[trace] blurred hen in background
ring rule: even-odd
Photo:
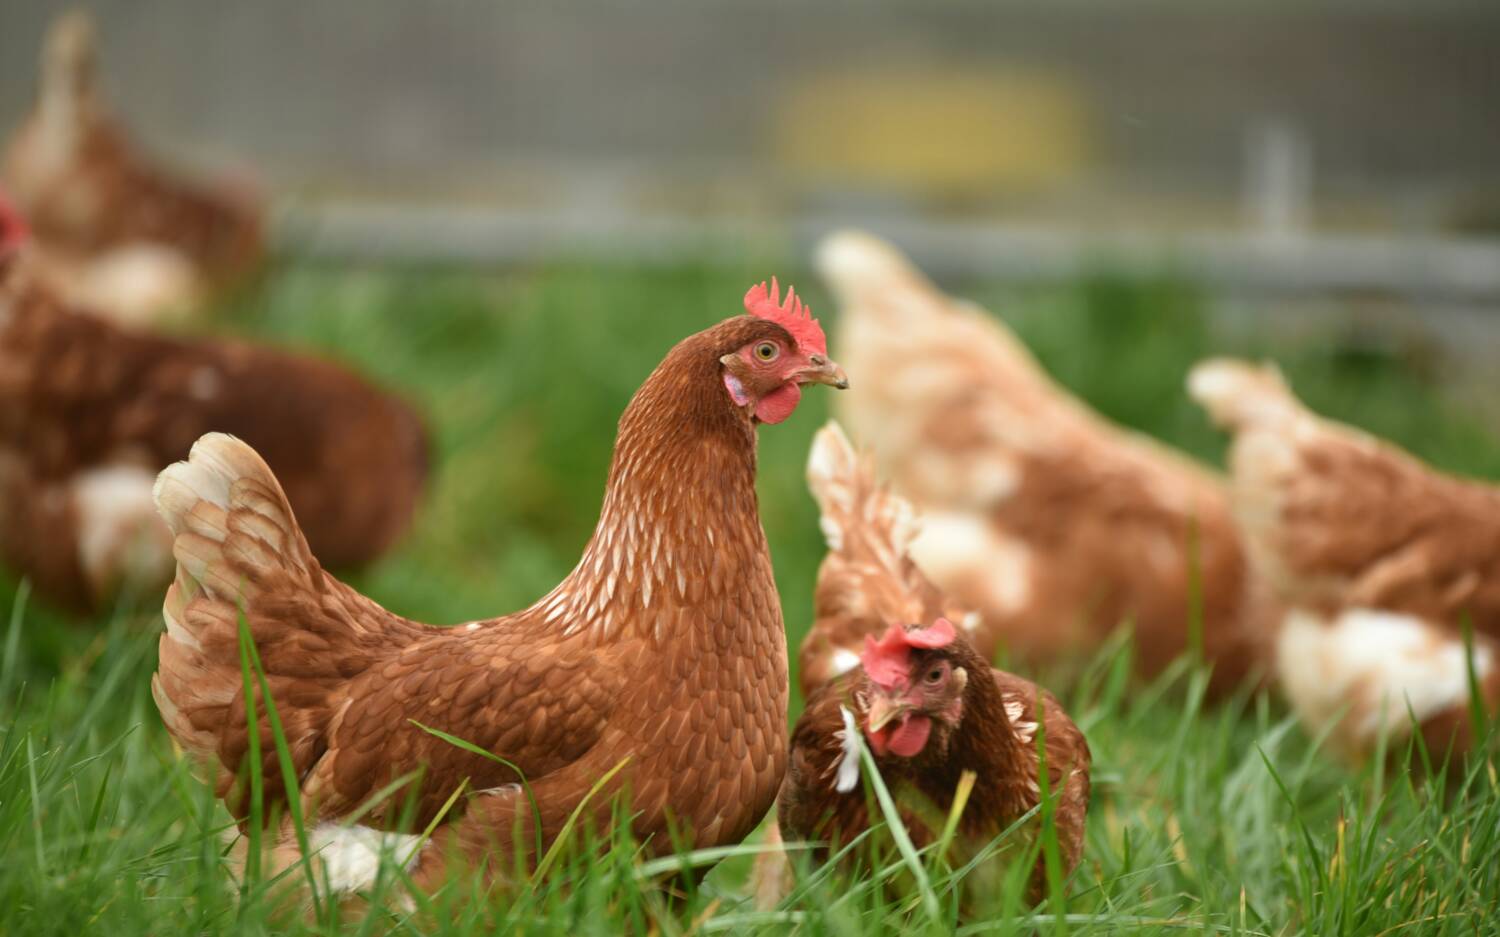
[[[818,253],[819,266],[840,304],[841,344],[853,372],[882,375],[879,381],[856,382],[839,406],[852,434],[869,445],[883,475],[923,513],[923,525],[909,552],[938,588],[981,614],[970,635],[986,657],[1002,646],[1023,660],[1056,659],[1088,652],[1123,622],[1133,624],[1139,664],[1153,674],[1189,649],[1192,623],[1201,616],[1203,654],[1214,665],[1213,688],[1225,692],[1255,673],[1266,660],[1275,605],[1250,572],[1222,478],[1179,452],[1103,420],[1052,380],[998,319],[941,293],[888,244],[852,231],[827,239]]]
[[[11,139],[4,161],[4,183],[31,225],[38,247],[33,263],[36,273],[69,302],[81,303],[124,324],[145,324],[200,309],[216,292],[246,278],[261,265],[263,254],[260,208],[247,189],[226,183],[199,183],[167,171],[136,150],[122,126],[108,115],[97,85],[94,23],[85,13],[74,11],[58,17],[45,39],[34,108]]]
[[[232,340],[176,340],[121,327],[61,299],[37,264],[22,221],[0,195],[0,556],[55,602],[82,611],[106,606],[120,589],[152,591],[167,585],[173,568],[170,534],[153,507],[151,494],[156,472],[187,453],[193,441],[208,431],[225,431],[249,441],[275,466],[299,521],[322,561],[335,568],[367,563],[389,547],[410,523],[428,471],[426,431],[411,407],[337,365],[322,360]]]
[[[1280,592],[1289,609],[1276,637],[1275,670],[1292,705],[1313,733],[1333,725],[1332,742],[1348,756],[1369,756],[1383,732],[1398,744],[1410,736],[1413,718],[1433,754],[1468,748],[1473,701],[1480,698],[1491,713],[1500,705],[1500,668],[1495,663],[1500,631],[1500,487],[1439,473],[1387,442],[1316,415],[1301,404],[1276,370],[1221,359],[1199,365],[1190,376],[1189,389],[1215,420],[1235,434],[1231,458],[1235,506],[1257,571]],[[1472,659],[1460,629],[1466,622],[1474,628]]]

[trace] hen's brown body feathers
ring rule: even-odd
[[[445,630],[393,616],[324,573],[303,540],[274,478],[249,448],[227,437],[208,437],[195,447],[192,460],[162,473],[156,499],[177,536],[178,580],[168,595],[156,695],[167,725],[185,747],[212,766],[233,808],[235,778],[248,747],[235,632],[235,605],[241,601],[288,729],[306,812],[320,823],[336,821],[397,776],[423,769],[419,814],[427,819],[464,780],[470,792],[414,866],[418,884],[434,885],[454,847],[471,863],[495,855],[503,873],[519,816],[523,847],[531,842],[530,807],[511,771],[423,732],[418,722],[477,744],[519,766],[536,796],[544,839],[552,839],[595,781],[623,762],[626,767],[590,806],[589,819],[607,821],[612,793],[629,789],[637,833],[655,849],[668,848],[668,816],[699,847],[734,842],[746,835],[770,807],[785,767],[787,666],[783,625],[755,493],[755,430],[747,413],[731,405],[719,378],[719,356],[761,334],[787,336],[777,325],[742,316],[679,343],[640,389],[623,416],[599,524],[576,569],[555,590],[524,611]],[[363,822],[386,827],[395,818],[378,810]],[[267,754],[267,778],[275,777],[274,754]],[[261,726],[263,752],[272,739]]]
[[[1231,454],[1236,508],[1258,569],[1279,591],[1290,610],[1279,632],[1276,657],[1278,676],[1301,715],[1318,728],[1345,713],[1333,740],[1352,755],[1368,752],[1383,724],[1400,738],[1409,730],[1408,704],[1435,750],[1468,741],[1468,670],[1459,629],[1465,620],[1476,632],[1475,669],[1481,694],[1493,710],[1500,695],[1500,487],[1441,474],[1389,444],[1357,430],[1314,415],[1296,399],[1275,369],[1217,360],[1194,369],[1189,390],[1235,437]]]
[[[6,558],[55,599],[82,609],[106,601],[118,585],[155,589],[171,577],[169,541],[150,504],[150,490],[156,471],[186,454],[195,439],[210,431],[230,431],[252,442],[276,468],[319,556],[339,568],[369,561],[388,547],[410,522],[427,473],[426,438],[421,422],[409,407],[332,363],[231,341],[179,340],[130,331],[64,305],[35,275],[25,250],[0,260],[0,507],[0,541]]]
[[[1154,673],[1188,648],[1189,623],[1201,607],[1205,656],[1215,664],[1214,688],[1231,689],[1265,662],[1272,602],[1250,574],[1222,479],[1179,453],[1101,419],[1050,379],[1004,325],[981,310],[943,295],[890,246],[864,235],[849,233],[833,236],[821,249],[820,264],[842,305],[841,339],[852,368],[885,376],[883,381],[861,383],[839,403],[852,434],[870,445],[881,471],[924,515],[923,531],[912,544],[912,556],[939,588],[983,617],[970,636],[985,656],[1002,643],[1025,661],[1089,651],[1121,623],[1132,622],[1143,669]]]

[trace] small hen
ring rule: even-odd
[[[9,142],[2,179],[31,223],[38,243],[37,271],[70,302],[82,303],[125,324],[144,325],[199,307],[214,290],[235,284],[261,265],[264,252],[259,207],[243,186],[191,182],[154,166],[133,148],[121,127],[107,115],[97,88],[94,23],[86,14],[75,10],[57,18],[45,39],[35,108]]]
[[[820,248],[817,263],[841,304],[841,345],[851,368],[884,378],[860,384],[842,403],[840,414],[855,436],[870,445],[881,473],[923,513],[922,531],[910,548],[916,563],[944,593],[981,613],[969,636],[986,658],[1001,644],[1022,660],[1053,659],[1091,649],[1123,622],[1133,623],[1139,662],[1152,674],[1189,648],[1190,623],[1201,613],[1204,656],[1214,665],[1213,690],[1227,692],[1264,666],[1272,601],[1250,574],[1222,478],[1176,451],[1109,423],[1056,384],[1001,322],[973,305],[944,295],[891,246],[862,233],[833,234]]]
[[[1090,785],[1091,756],[1085,738],[1053,696],[1030,681],[994,668],[943,614],[954,609],[905,555],[918,522],[911,505],[878,483],[835,423],[819,432],[809,460],[809,480],[820,505],[830,552],[819,573],[813,630],[802,647],[802,663],[818,674],[844,672],[809,690],[806,707],[793,732],[790,759],[778,802],[780,836],[843,846],[869,827],[871,804],[860,787],[859,747],[863,739],[896,801],[903,822],[918,847],[933,842],[948,815],[962,774],[972,771],[977,779],[959,825],[958,866],[1042,802],[1041,755],[1046,753],[1046,789],[1056,795],[1053,813],[1063,873],[1070,872],[1081,856]],[[1045,871],[1040,858],[1030,878],[1029,898],[1035,902],[1044,894]],[[847,668],[850,640],[858,640],[862,649]]]
[[[1471,664],[1460,632],[1466,620],[1474,628],[1473,673],[1479,693],[1491,713],[1500,708],[1500,669],[1495,658],[1500,637],[1500,487],[1442,474],[1386,442],[1314,414],[1296,399],[1276,369],[1220,359],[1199,365],[1189,377],[1189,393],[1234,435],[1231,459],[1236,509],[1257,568],[1282,595],[1288,608],[1275,642],[1276,673],[1294,708],[1313,731],[1337,721],[1331,739],[1346,755],[1370,755],[1383,731],[1397,743],[1409,737],[1414,716],[1429,750],[1438,754],[1466,748],[1470,738]]]
[[[408,405],[331,362],[235,341],[171,339],[121,327],[67,304],[37,272],[23,222],[0,195],[0,557],[52,600],[79,611],[98,610],[122,592],[156,591],[171,581],[171,535],[156,515],[150,492],[158,471],[187,453],[195,439],[210,431],[232,432],[252,442],[279,471],[310,542],[325,561],[340,568],[364,564],[380,554],[408,527],[427,477],[427,436],[421,420]]]
[[[819,568],[814,597],[814,622],[799,650],[799,683],[804,699],[835,677],[857,666],[866,637],[883,632],[890,622],[931,621],[941,617],[973,623],[974,615],[946,598],[917,567],[909,552],[922,524],[910,503],[878,482],[870,466],[862,464],[842,428],[832,420],[816,434],[807,465],[807,482],[820,511],[820,525],[829,549]]]
[[[747,312],[680,341],[643,383],[621,417],[599,522],[576,568],[553,591],[518,613],[450,628],[431,627],[392,614],[325,573],[309,548],[277,480],[249,446],[221,434],[199,440],[190,459],[161,473],[155,500],[176,536],[177,580],[168,592],[154,695],[171,734],[213,774],[232,815],[246,817],[245,762],[250,747],[236,627],[241,608],[286,729],[299,792],[283,790],[269,727],[257,719],[269,806],[297,796],[313,828],[312,842],[338,890],[360,890],[373,876],[380,843],[393,844],[420,888],[442,883],[451,862],[503,878],[517,853],[531,853],[534,835],[551,842],[596,782],[621,769],[588,805],[584,822],[609,823],[615,794],[627,790],[634,831],[654,852],[673,848],[673,834],[700,848],[739,841],[759,822],[774,800],[785,767],[788,688],[785,634],[755,489],[757,424],[782,422],[794,412],[806,384],[848,385],[840,368],[827,357],[822,329],[792,293],[781,303],[774,282],[746,294]],[[415,804],[418,825],[437,819],[447,799],[463,788],[430,844],[413,853],[417,838],[391,833],[406,802]],[[409,785],[349,827],[347,817],[400,777]],[[424,730],[419,723],[465,740],[517,767],[475,755]],[[298,855],[292,830],[281,829],[276,848],[286,862]]]

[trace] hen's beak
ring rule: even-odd
[[[871,700],[867,714],[867,728],[870,733],[878,733],[893,721],[909,713],[913,707],[904,700],[877,695]]]
[[[800,384],[814,383],[828,385],[840,390],[849,388],[847,376],[839,365],[823,355],[813,354],[808,357],[809,366],[799,370],[792,376]]]

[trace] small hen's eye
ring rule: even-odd
[[[927,683],[932,684],[940,683],[944,676],[944,670],[940,667],[935,667],[927,673],[925,678]]]
[[[769,361],[773,360],[777,357],[779,350],[775,344],[771,342],[763,342],[756,345],[754,349],[754,353],[757,358],[763,361]]]

